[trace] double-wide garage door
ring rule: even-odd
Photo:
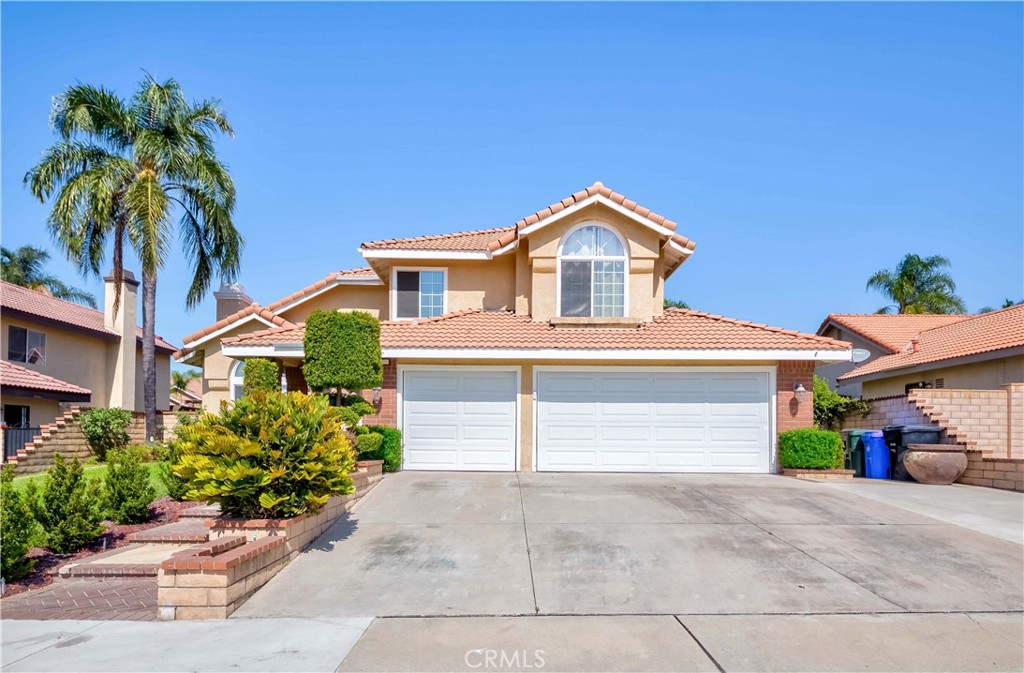
[[[535,381],[535,468],[541,471],[646,472],[766,472],[770,469],[770,384],[768,370],[706,370],[702,369],[620,370],[581,367],[538,371]],[[475,367],[454,367],[447,369],[406,369],[402,375],[402,420],[406,469],[515,471],[518,421],[518,370]]]

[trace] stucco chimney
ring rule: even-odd
[[[251,305],[253,301],[248,295],[244,287],[239,283],[222,283],[219,289],[213,293],[216,300],[216,320],[220,320],[230,315]]]
[[[135,411],[136,387],[137,322],[139,283],[130,271],[124,270],[123,275],[120,301],[115,315],[115,301],[116,287],[112,275],[105,277],[104,327],[120,336],[108,359],[110,390],[108,406],[121,408]]]

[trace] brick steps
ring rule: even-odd
[[[208,540],[207,529],[202,518],[189,518],[131,534],[128,537],[129,542],[138,543],[159,543],[179,545],[185,543],[203,543]]]
[[[200,519],[216,518],[220,516],[221,512],[219,505],[201,505],[183,510],[178,513],[179,519],[195,518]]]
[[[58,572],[60,578],[81,578],[85,577],[100,578],[155,578],[158,574],[160,563],[155,562],[151,563],[89,563],[71,564],[61,567]]]

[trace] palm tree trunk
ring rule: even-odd
[[[147,439],[153,440],[158,437],[156,409],[155,324],[155,307],[157,278],[155,272],[143,272],[142,286],[143,290],[143,333],[142,356],[144,405],[146,432]]]

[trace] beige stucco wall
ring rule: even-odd
[[[653,316],[662,314],[661,298],[663,291],[662,284],[655,279],[656,262],[660,257],[661,237],[652,230],[602,205],[596,205],[573,214],[530,234],[529,258],[532,270],[531,295],[532,317],[538,321],[545,321],[557,316],[558,297],[557,292],[558,253],[563,236],[576,225],[590,221],[602,224],[615,230],[627,241],[629,253],[628,299],[627,316],[642,321],[649,321]]]
[[[394,260],[392,264],[381,269],[386,281],[385,298],[387,309],[380,317],[384,319],[391,319],[393,295],[390,290],[394,270],[406,269],[446,269],[447,273],[447,308],[449,312],[469,309],[498,310],[513,310],[516,306],[516,254],[509,253],[489,260]]]
[[[170,410],[169,392],[170,388],[170,355],[157,350],[155,358],[156,366],[156,393],[157,411]],[[142,359],[142,347],[139,343],[136,353],[135,364],[136,368],[135,387],[135,410],[141,410],[145,409],[144,398],[144,383]]]
[[[4,405],[16,405],[29,407],[29,422],[31,427],[39,427],[40,425],[52,423],[61,413],[59,404],[57,400],[4,395],[2,401]]]
[[[339,285],[280,314],[284,318],[294,323],[300,323],[305,321],[309,314],[316,310],[326,310],[349,311],[356,310],[365,311],[381,319],[386,319],[388,310],[388,292],[386,286]]]
[[[999,390],[1005,383],[1024,382],[1024,355],[977,362],[951,367],[938,368],[869,381],[862,381],[862,397],[869,399],[893,395],[903,395],[907,384],[923,381],[933,382],[938,378],[944,378],[944,388],[970,390]]]
[[[519,402],[520,412],[519,442],[520,450],[519,471],[528,472],[533,471],[533,393],[534,367],[543,365],[572,366],[573,362],[554,360],[516,360],[470,359],[439,359],[433,360],[411,359],[403,359],[399,361],[399,369],[406,365],[461,366],[492,366],[497,367],[518,366],[521,370]],[[586,368],[605,366],[652,367],[677,367],[682,369],[695,366],[765,366],[776,365],[774,361],[741,362],[697,361],[682,363],[677,361],[657,360],[643,362],[615,360],[596,360],[579,362],[579,366]]]
[[[887,350],[853,332],[832,327],[826,331],[825,336],[851,343],[853,348],[864,349],[870,351],[870,356],[860,363],[846,362],[829,363],[818,366],[815,371],[816,375],[827,380],[831,388],[841,394],[850,397],[860,397],[862,393],[862,382],[858,380],[846,382],[837,382],[838,377],[879,357],[888,354]]]

